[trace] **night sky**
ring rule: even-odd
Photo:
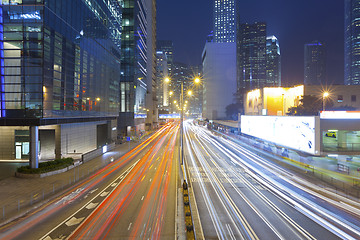
[[[343,84],[344,58],[344,0],[339,0],[240,0],[240,22],[245,22],[252,23],[256,21],[265,21],[267,24],[267,35],[274,35],[279,39],[282,58],[282,81],[286,84],[292,84],[303,83],[303,72],[304,44],[316,40],[323,41],[327,46],[327,75],[329,83],[336,83]],[[201,64],[201,55],[205,42],[206,37],[212,29],[212,4],[213,0],[185,0],[179,1],[157,0],[157,38],[160,40],[172,40],[174,43],[174,60],[193,65]]]

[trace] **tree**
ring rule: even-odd
[[[226,106],[226,111],[225,111],[227,118],[237,121],[235,120],[238,120],[238,113],[240,112],[241,106],[241,105],[237,103],[233,103]]]
[[[296,107],[290,107],[288,110],[287,115],[294,116],[315,116],[319,115],[319,113],[323,108],[323,99],[312,95],[304,95],[300,101],[301,103]],[[326,108],[330,108],[334,105],[331,99],[325,98],[325,99]]]
[[[344,106],[333,107],[329,110],[336,111],[354,111],[358,109],[355,107],[350,106],[346,105]]]

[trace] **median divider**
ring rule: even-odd
[[[185,179],[183,183],[183,194],[184,210],[185,216],[186,234],[186,239],[195,239],[195,234],[194,229],[192,216],[191,211],[191,206],[189,197],[188,186],[188,185]]]

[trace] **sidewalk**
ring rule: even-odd
[[[27,179],[23,178],[11,177],[1,180],[0,181],[0,226],[12,219],[25,213],[35,205],[40,203],[45,200],[47,200],[59,192],[76,184],[81,180],[89,176],[94,172],[119,158],[129,151],[129,143],[118,144],[115,149],[84,163],[79,165],[75,164],[76,167],[66,172],[42,178]],[[130,142],[130,149],[134,148],[141,143],[139,142]]]

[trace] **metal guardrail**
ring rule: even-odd
[[[360,152],[360,143],[323,143],[322,146],[323,151],[330,152]],[[341,147],[342,146],[344,147]]]

